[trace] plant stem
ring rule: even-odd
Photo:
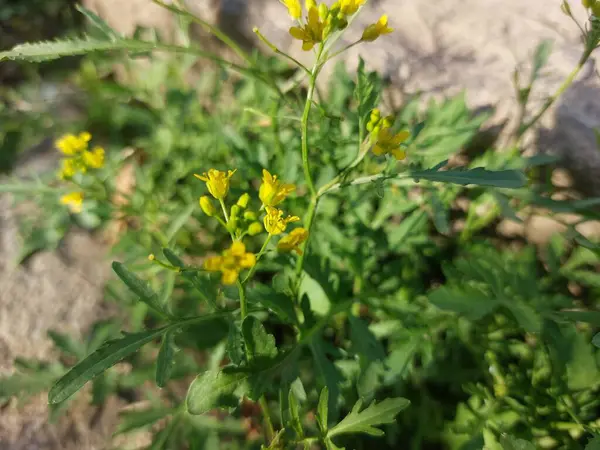
[[[264,242],[263,245],[260,250],[256,257],[256,263],[252,267],[242,282],[242,284],[244,284],[249,280],[256,270],[256,268],[260,259],[265,252],[268,245],[272,237],[273,236],[269,234],[267,238]]]
[[[237,285],[240,298],[240,307],[241,321],[243,322],[244,320],[247,316],[247,300],[245,290],[243,285],[238,279],[236,283]]]
[[[229,221],[229,219],[225,204],[224,203],[222,199],[219,199],[220,204],[224,215],[225,221],[227,224]]]
[[[524,134],[533,126],[537,123],[546,112],[555,102],[570,86],[576,78],[582,69],[592,53],[593,49],[586,49],[582,55],[578,64],[575,68],[563,82],[552,96],[548,98],[542,107],[535,116],[518,130],[518,141],[520,141]]]
[[[310,76],[307,97],[301,121],[301,136],[302,160],[305,180],[312,196],[316,195],[316,189],[313,182],[308,157],[308,123],[315,90],[317,77],[319,69],[318,64],[318,58],[314,66]]]
[[[264,419],[265,431],[267,442],[270,443],[275,435],[275,433],[268,406],[268,404],[264,395],[259,398],[259,404],[261,408],[263,415]]]
[[[315,195],[312,197],[306,213],[305,227],[308,232],[308,238],[303,244],[301,249],[302,253],[297,260],[296,269],[297,282],[299,287],[299,285],[305,259],[307,247],[311,236],[311,231],[314,220],[315,215],[319,200],[319,197]]]

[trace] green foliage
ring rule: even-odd
[[[69,80],[81,88],[81,117],[61,128],[73,133],[88,129],[106,150],[105,166],[92,177],[76,177],[69,184],[46,172],[33,182],[14,179],[0,187],[22,201],[37,196],[43,213],[23,230],[30,235],[23,255],[45,248],[57,248],[71,225],[112,231],[115,279],[106,284],[107,297],[120,307],[122,322],[98,322],[83,341],[58,330],[48,333],[60,355],[59,362],[17,361],[18,373],[0,379],[0,401],[47,391],[55,415],[69,406],[68,400],[90,382],[92,403],[102,405],[108,397],[132,390],[146,399],[144,408],[122,413],[116,432],[123,434],[146,428],[154,434],[151,448],[306,448],[426,448],[463,449],[595,448],[598,431],[600,293],[598,243],[583,236],[576,224],[536,249],[521,237],[501,236],[496,227],[506,220],[526,225],[532,209],[542,207],[546,213],[576,213],[580,224],[598,218],[598,199],[568,199],[534,175],[557,160],[546,156],[522,157],[519,146],[506,150],[482,146],[478,134],[489,115],[471,113],[464,94],[424,106],[419,95],[394,110],[385,110],[384,81],[359,59],[356,74],[337,64],[329,88],[311,89],[341,29],[334,32],[309,70],[256,54],[249,55],[211,25],[174,5],[165,5],[180,18],[177,45],[165,42],[155,33],[139,29],[134,37],[120,36],[93,12],[78,6],[90,29],[87,37],[21,45],[0,54],[0,59],[39,61],[82,54],[80,70]],[[258,194],[264,169],[296,189],[276,206],[301,219],[279,234],[249,233],[250,223],[263,223],[266,208]],[[368,128],[374,108],[381,108],[391,135],[409,129],[411,136],[397,147],[407,153],[407,163],[372,151],[382,135]],[[222,203],[211,197],[215,211],[204,214],[197,199],[214,191],[193,176],[211,170],[235,170]],[[240,56],[239,63],[229,62],[192,44],[189,21],[197,21]],[[548,60],[550,45],[545,41],[534,51],[532,81],[517,92],[525,109],[531,86]],[[81,214],[73,214],[58,204],[58,198],[76,187],[86,194]],[[257,263],[238,267],[232,255],[232,241],[241,241]],[[9,131],[0,131],[1,148],[12,148],[23,117],[11,118]],[[309,238],[287,253],[282,246],[302,226]],[[224,276],[233,266],[238,270],[233,285]],[[30,126],[40,136],[45,130],[31,118]],[[137,67],[136,55],[143,55],[150,63]],[[202,73],[188,73],[201,60]],[[309,78],[307,91],[300,76]],[[115,65],[125,72],[115,77]],[[131,370],[119,370],[123,360]]]

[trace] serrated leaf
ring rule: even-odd
[[[526,177],[522,172],[514,170],[508,170],[492,171],[481,168],[475,168],[473,169],[451,169],[443,171],[430,169],[413,171],[409,172],[410,177],[414,178],[417,183],[420,179],[436,182],[441,182],[457,184],[465,186],[468,185],[474,185],[503,188],[520,188],[526,186]]]
[[[196,415],[203,414],[215,408],[224,408],[236,406],[238,403],[238,398],[235,394],[238,389],[243,390],[243,385],[248,376],[246,373],[227,373],[220,370],[209,370],[198,375],[190,385],[187,395],[186,400],[187,409],[190,414]]]
[[[270,360],[276,357],[278,352],[277,349],[274,336],[268,333],[261,322],[255,316],[249,316],[242,322],[242,333],[251,363],[256,362],[263,363],[261,362]]]
[[[113,29],[101,18],[96,14],[82,5],[77,3],[75,6],[78,11],[85,16],[89,23],[101,32],[101,33],[112,41],[123,38]]]
[[[14,60],[24,60],[34,62],[48,61],[67,56],[81,55],[93,52],[118,50],[139,51],[148,51],[153,49],[156,45],[152,43],[123,39],[112,41],[93,39],[65,39],[59,40],[20,44],[8,51],[0,52],[0,61],[5,59]]]
[[[50,404],[54,404],[62,402],[75,393],[89,381],[115,364],[127,356],[133,353],[143,346],[161,335],[170,329],[170,327],[164,327],[159,329],[129,334],[120,339],[108,341],[94,352],[77,364],[61,378],[56,383],[51,389],[48,395],[48,400]]]
[[[176,349],[174,341],[174,332],[166,332],[163,336],[161,347],[156,362],[156,377],[155,377],[157,386],[161,388],[164,387],[170,378],[173,367],[173,359],[176,352]]]
[[[133,293],[139,297],[139,299],[148,305],[152,309],[161,315],[166,315],[166,314],[162,307],[158,294],[150,287],[149,283],[141,279],[122,264],[122,263],[116,261],[111,264],[114,271]]]
[[[168,248],[163,248],[162,250],[163,254],[170,264],[174,266],[182,269],[186,267],[182,259],[171,250]]]
[[[363,433],[375,436],[382,436],[384,433],[378,426],[386,424],[391,424],[395,422],[395,418],[399,413],[410,405],[410,401],[404,398],[389,398],[377,403],[373,401],[370,406],[361,411],[362,405],[361,399],[356,403],[350,413],[327,433],[327,438],[332,438],[339,435],[357,433]]]
[[[329,391],[326,385],[321,391],[319,398],[318,406],[317,411],[317,422],[320,430],[323,435],[327,434],[328,428],[328,417]]]
[[[541,331],[543,322],[541,315],[529,304],[521,300],[515,299],[503,301],[504,306],[508,308],[519,324],[524,330],[530,333],[538,333]]]
[[[365,68],[365,63],[363,59],[359,57],[359,62],[357,70],[357,82],[354,94],[355,97],[358,102],[357,110],[358,110],[359,119],[363,125],[366,123],[371,112],[376,106],[378,102],[380,93],[380,81],[376,72],[367,72]]]

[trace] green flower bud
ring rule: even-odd
[[[260,222],[256,221],[251,224],[248,228],[248,234],[252,236],[259,234],[263,231],[263,226]]]
[[[245,193],[241,195],[236,204],[241,208],[244,209],[246,208],[250,199],[250,197],[248,193]]]
[[[215,215],[216,211],[216,210],[211,200],[208,196],[202,196],[199,200],[199,204],[202,210],[206,215],[210,217]]]
[[[247,210],[249,211],[245,211],[243,215],[244,219],[248,221],[256,221],[257,219],[257,214],[253,211]]]

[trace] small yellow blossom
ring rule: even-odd
[[[350,16],[355,14],[358,10],[365,2],[365,0],[341,0],[333,5],[331,9],[333,9],[339,5],[340,13],[345,16]]]
[[[63,154],[68,155],[74,155],[83,151],[87,149],[88,143],[91,139],[91,134],[88,132],[82,132],[77,136],[72,134],[68,134],[63,136],[56,141],[55,145]]]
[[[256,263],[256,256],[252,253],[247,252],[244,244],[240,241],[235,241],[228,250],[225,250],[222,255],[208,258],[204,263],[204,268],[209,271],[218,271],[222,272],[222,284],[229,285],[234,284],[238,278],[241,270],[253,267]]]
[[[102,147],[97,146],[90,151],[83,151],[83,161],[86,166],[94,169],[98,169],[103,167],[104,163],[105,152]]]
[[[303,42],[302,49],[308,51],[312,49],[314,45],[323,41],[325,24],[324,23],[319,16],[318,8],[312,7],[308,11],[308,15],[306,24],[300,27],[296,26],[290,28],[289,32],[291,36]]]
[[[259,198],[265,206],[275,206],[283,201],[291,193],[295,190],[295,186],[292,184],[285,184],[278,180],[277,175],[272,175],[265,169],[263,169],[263,176],[262,183],[259,189]]]
[[[225,198],[229,190],[229,180],[237,170],[228,170],[227,172],[211,169],[208,172],[201,175],[194,174],[195,177],[205,182],[211,195],[217,199],[221,200]]]
[[[391,154],[398,160],[402,160],[406,158],[406,152],[401,148],[401,144],[409,138],[410,132],[406,130],[403,130],[396,134],[393,134],[390,130],[390,128],[384,127],[379,132],[376,137],[376,141],[373,149],[373,153],[378,156],[385,154]]]
[[[288,223],[299,221],[301,219],[297,216],[287,216],[285,219],[283,216],[283,211],[273,207],[267,206],[266,209],[267,213],[264,219],[264,225],[267,232],[271,235],[278,235],[284,232],[286,228]]]
[[[314,7],[315,8],[317,8],[317,4],[315,0],[305,0],[305,7],[307,11]]]
[[[308,232],[305,228],[299,227],[291,231],[288,235],[284,237],[279,241],[277,245],[277,249],[282,252],[288,252],[295,251],[298,255],[302,255],[302,251],[299,247],[303,242],[307,240],[308,236]]]
[[[301,18],[302,12],[300,0],[279,0],[287,7],[289,15],[294,19],[296,20]]]
[[[59,178],[64,180],[69,179],[77,173],[78,169],[78,164],[76,160],[72,158],[67,158],[62,160],[62,165],[61,169],[59,173]]]
[[[62,196],[60,199],[60,203],[69,207],[70,211],[73,213],[81,213],[82,209],[83,200],[84,196],[82,192],[72,192]]]
[[[156,259],[154,254],[149,254],[148,256],[148,260],[150,261],[154,261]]]
[[[256,221],[256,222],[251,223],[248,228],[248,233],[250,236],[254,236],[261,233],[263,230],[263,226],[260,222]]]
[[[211,200],[208,196],[202,196],[199,200],[199,204],[202,210],[206,215],[210,217],[215,215],[216,211],[216,209]]]
[[[380,19],[376,23],[367,26],[364,31],[361,39],[364,41],[374,41],[382,35],[390,33],[394,30],[388,26],[388,15],[382,15]]]

